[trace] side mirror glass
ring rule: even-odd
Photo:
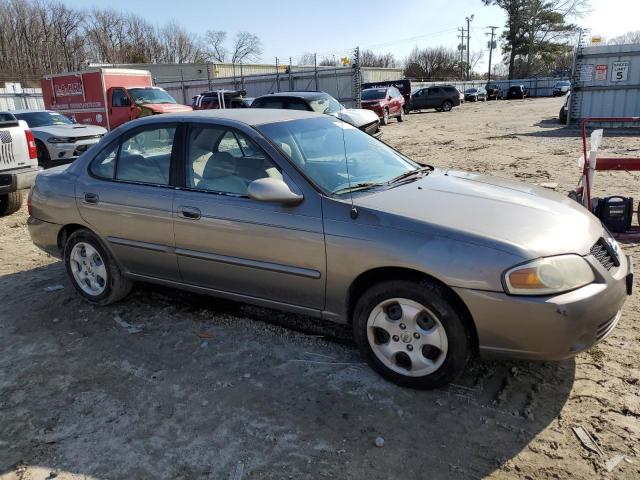
[[[272,178],[263,178],[252,181],[247,188],[247,193],[249,197],[255,200],[261,201],[283,203],[281,204],[292,205],[298,204],[303,201],[303,196],[292,191],[284,181]]]

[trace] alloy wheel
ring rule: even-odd
[[[420,303],[404,298],[392,298],[379,303],[370,313],[367,323],[367,338],[370,346],[378,360],[391,370],[402,375],[416,377],[428,375],[439,369],[447,356],[448,340],[446,332],[437,315]]]
[[[74,280],[83,292],[91,296],[97,296],[103,293],[107,285],[108,275],[104,261],[99,253],[90,243],[79,242],[74,245],[70,255],[70,265]]]

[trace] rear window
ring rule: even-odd
[[[371,89],[366,89],[362,91],[361,100],[376,100],[385,98],[386,92],[386,88],[373,88]]]
[[[8,113],[1,113],[0,111],[0,122],[15,122],[16,120],[14,116],[12,114]]]

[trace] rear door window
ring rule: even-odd
[[[116,180],[157,185],[169,185],[171,159],[176,129],[174,126],[167,127],[163,126],[138,131],[126,138],[122,143],[118,158],[115,176]]]
[[[252,107],[258,108],[262,108],[281,109],[285,108],[283,100],[279,98],[264,98],[262,99],[258,99],[253,102]]]

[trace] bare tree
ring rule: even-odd
[[[636,31],[630,31],[622,35],[613,38],[609,40],[609,44],[617,45],[628,44],[640,44],[640,30]]]
[[[206,41],[208,44],[210,55],[213,60],[219,62],[225,62],[227,57],[228,50],[224,45],[227,37],[227,33],[223,31],[210,30],[206,32],[205,37]]]
[[[231,62],[235,64],[247,61],[258,61],[263,52],[261,40],[255,35],[245,31],[242,31],[237,34],[235,38],[231,53]]]
[[[397,68],[399,64],[394,55],[390,53],[381,54],[377,54],[370,50],[363,50],[360,54],[360,65],[364,67],[372,67],[393,68]]]
[[[462,71],[458,51],[444,47],[440,47],[420,49],[416,46],[410,53],[405,62],[405,76],[415,78],[421,78],[438,80],[445,79],[456,79],[460,77]]]

